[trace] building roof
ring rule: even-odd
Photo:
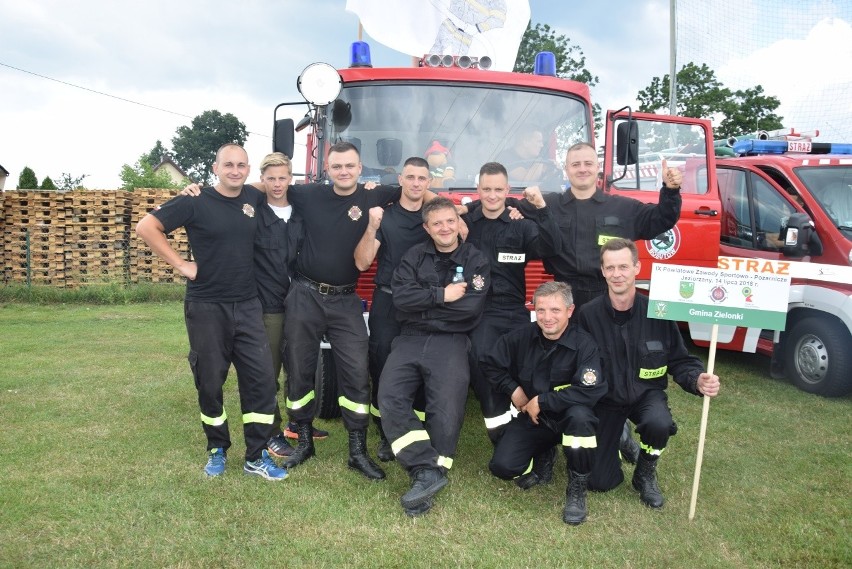
[[[0,164],[0,175],[3,175],[8,176],[10,173],[4,168]]]
[[[156,172],[162,167],[167,164],[169,164],[177,170],[179,174],[186,178],[190,178],[169,156],[165,156],[160,163],[153,167],[153,171]]]

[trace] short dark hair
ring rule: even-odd
[[[423,158],[418,156],[412,156],[405,160],[403,167],[408,166],[421,167],[429,169],[429,165],[427,161]]]
[[[451,209],[455,212],[457,211],[455,204],[451,199],[445,197],[439,196],[423,204],[421,211],[424,224],[428,221],[428,216],[431,212],[443,209]]]
[[[543,296],[547,296],[560,295],[566,303],[566,306],[570,306],[574,303],[571,285],[564,282],[558,281],[549,281],[541,284],[535,291],[533,295],[533,305],[535,306],[537,299]]]
[[[329,148],[328,154],[335,153],[344,153],[350,151],[354,151],[360,157],[360,153],[357,147],[353,143],[346,141],[340,141],[331,145]]]
[[[603,266],[603,256],[606,251],[617,251],[625,249],[629,249],[631,253],[632,259],[634,265],[639,262],[638,250],[635,244],[632,240],[623,238],[612,238],[605,242],[601,248],[600,257],[601,266]]]
[[[496,175],[501,174],[508,179],[508,174],[506,169],[501,163],[495,162],[488,162],[483,164],[479,172],[479,176],[488,175]]]

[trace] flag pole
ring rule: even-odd
[[[691,522],[694,518],[703,457],[704,446],[711,398],[705,395],[703,398],[703,403],[695,470],[688,518]],[[718,335],[718,324],[714,323],[711,330],[711,337],[708,358],[708,362],[707,373],[714,374],[714,368]]]

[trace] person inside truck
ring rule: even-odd
[[[537,184],[546,179],[550,181],[557,179],[561,182],[561,176],[556,166],[540,156],[541,152],[544,147],[544,137],[541,129],[532,125],[526,125],[517,132],[514,145],[501,151],[495,160],[506,167],[509,181],[513,184]]]
[[[829,216],[836,225],[848,227],[852,226],[852,189],[848,183],[842,182],[833,182],[824,188],[821,194],[821,200]]]

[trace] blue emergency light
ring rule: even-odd
[[[852,144],[836,143],[820,143],[814,142],[810,143],[810,151],[803,151],[794,147],[791,149],[789,141],[779,140],[762,140],[751,139],[738,141],[733,146],[733,152],[739,155],[774,154],[783,154],[789,152],[797,152],[811,154],[842,154],[847,155],[852,154]]]
[[[350,53],[350,67],[353,68],[372,67],[369,44],[362,41],[357,41],[352,43]]]
[[[550,52],[538,52],[535,58],[534,67],[534,75],[544,75],[556,77],[556,59],[554,53]]]

